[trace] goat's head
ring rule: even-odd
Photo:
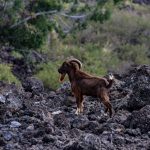
[[[60,81],[63,81],[65,77],[65,75],[71,71],[72,70],[74,70],[81,69],[82,65],[82,64],[78,59],[72,58],[70,58],[65,61],[63,63],[58,70],[59,73],[61,74]]]

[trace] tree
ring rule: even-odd
[[[1,43],[7,42],[12,46],[16,49],[22,51],[18,51],[24,55],[32,49],[36,49],[40,47],[46,39],[49,32],[53,29],[60,34],[62,33],[64,34],[70,32],[75,26],[69,26],[63,30],[64,26],[67,26],[67,23],[65,22],[66,18],[72,20],[70,21],[75,22],[79,25],[80,29],[82,29],[82,25],[88,20],[100,21],[102,23],[106,20],[111,16],[111,11],[109,5],[112,6],[112,1],[108,0],[97,0],[94,6],[88,3],[84,2],[86,4],[81,8],[79,7],[75,13],[71,9],[65,10],[63,6],[64,2],[70,4],[70,9],[72,6],[72,1],[74,5],[79,5],[79,1],[73,0],[65,1],[67,0],[32,0],[28,1],[24,0],[1,0],[0,9],[1,16],[0,17],[0,32],[1,38],[0,36]],[[116,3],[116,0],[113,1]]]

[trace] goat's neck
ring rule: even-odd
[[[72,71],[68,72],[69,81],[71,82],[75,80],[76,76],[75,74],[76,70],[70,70]]]

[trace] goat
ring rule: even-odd
[[[109,115],[111,118],[112,114],[112,106],[109,100],[108,91],[108,89],[112,86],[114,79],[113,75],[109,75],[109,79],[93,76],[80,70],[82,66],[82,64],[78,59],[72,58],[63,62],[63,63],[58,70],[58,71],[61,75],[60,77],[60,81],[63,81],[65,77],[66,73],[68,75],[71,86],[72,91],[76,99],[77,107],[76,114],[83,112],[83,95],[96,97],[100,98],[100,99],[105,106],[106,107],[105,111],[106,113],[109,109]]]

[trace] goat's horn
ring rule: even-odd
[[[79,68],[82,68],[82,64],[80,60],[79,62],[79,60],[75,58],[71,58],[66,61],[70,62],[74,62],[78,64]]]

